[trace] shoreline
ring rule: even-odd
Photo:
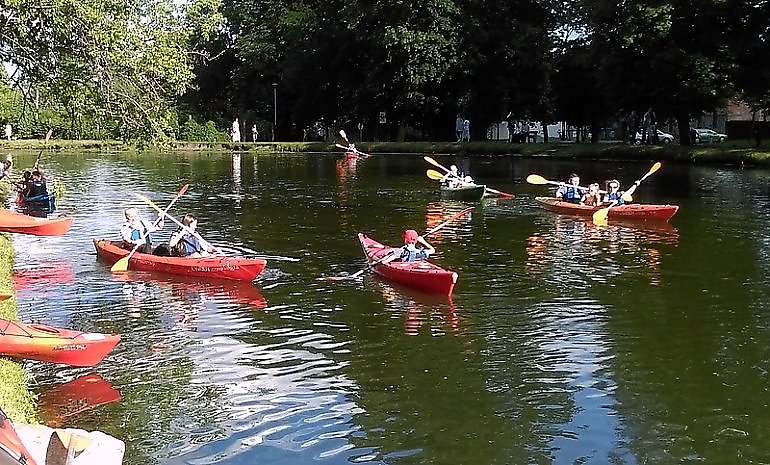
[[[356,142],[358,150],[378,155],[398,154],[435,155],[492,156],[532,157],[577,160],[653,160],[697,164],[754,166],[770,166],[770,141],[757,148],[753,141],[743,140],[693,146],[666,145],[646,146],[632,146],[619,142],[586,143],[512,144],[502,141],[486,141],[457,143],[451,142]],[[47,145],[43,139],[26,139],[24,140],[0,141],[0,150],[23,151],[44,151],[61,153],[74,152],[107,153],[130,152],[175,153],[189,153],[210,152],[217,153],[232,152],[262,154],[273,153],[323,153],[340,154],[344,150],[337,147],[335,142],[244,142],[240,143],[224,142],[177,142],[172,150],[142,150],[135,144],[111,140],[102,141],[86,140],[50,140]]]

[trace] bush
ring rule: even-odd
[[[189,118],[181,128],[180,140],[200,142],[226,142],[230,140],[229,134],[218,130],[213,122],[209,120],[203,125],[199,124],[196,120]]]

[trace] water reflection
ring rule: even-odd
[[[440,244],[444,242],[456,240],[469,237],[472,233],[471,223],[473,218],[474,210],[460,217],[451,222],[432,234],[427,240],[433,244]],[[452,216],[468,208],[468,205],[461,202],[454,201],[430,202],[426,208],[426,225],[425,230],[429,230],[437,226]]]
[[[667,223],[646,222],[642,223],[624,223],[614,222],[604,226],[596,226],[589,220],[559,215],[552,215],[544,218],[538,231],[531,234],[526,241],[526,271],[532,275],[548,275],[550,279],[578,283],[604,282],[621,272],[620,265],[626,270],[645,269],[650,283],[657,286],[660,282],[661,247],[674,246],[678,243],[679,235],[678,230]]]
[[[121,393],[100,375],[96,373],[91,373],[78,376],[72,380],[44,390],[38,394],[38,406],[42,422],[50,427],[55,428],[63,427],[70,423],[75,422],[80,414],[121,399]]]
[[[24,291],[28,290],[36,292],[40,296],[45,295],[46,291],[57,285],[70,284],[74,282],[74,273],[69,262],[63,259],[53,259],[51,260],[46,260],[34,266],[30,266],[18,267],[14,269],[12,277],[14,285],[15,291]]]
[[[372,278],[375,288],[379,289],[385,300],[386,309],[391,311],[399,318],[404,318],[404,330],[406,335],[417,336],[426,326],[428,333],[432,336],[440,336],[448,334],[460,335],[460,320],[451,296],[421,293],[405,286],[384,281],[375,274]]]

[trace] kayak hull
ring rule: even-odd
[[[36,465],[36,463],[23,443],[17,433],[4,411],[0,410],[0,463],[8,463],[8,459],[12,463],[31,465]]]
[[[133,254],[129,261],[128,269],[135,270],[157,272],[184,276],[213,279],[243,281],[252,281],[263,271],[267,263],[265,259],[225,256],[216,256],[197,258],[159,256],[137,252]],[[99,239],[94,239],[98,257],[109,263],[113,263],[130,254],[130,250],[123,248],[121,242]]]
[[[115,334],[89,333],[53,327],[40,324],[25,324],[9,320],[0,319],[0,355],[21,359],[25,359],[83,367],[93,366],[99,363],[120,341],[120,336]]]
[[[407,262],[393,261],[388,263],[374,265],[375,273],[387,280],[430,294],[451,295],[458,278],[457,272],[447,270],[427,261]],[[358,239],[369,264],[381,259],[394,248],[380,243],[368,237],[362,233],[358,233]]]
[[[455,200],[477,201],[482,199],[486,190],[486,185],[476,185],[474,184],[455,188],[452,188],[444,185],[440,186],[441,193],[441,197],[446,199]]]
[[[70,228],[73,220],[72,217],[40,218],[21,214],[5,209],[0,209],[0,231],[26,234],[42,236],[60,236],[66,234]]]
[[[667,221],[677,213],[679,206],[673,205],[625,204],[611,207],[608,212],[608,219],[640,221]],[[590,216],[602,207],[597,207],[575,204],[559,200],[553,197],[535,197],[540,206],[548,210],[564,214],[583,216]]]

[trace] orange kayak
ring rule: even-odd
[[[0,463],[5,464],[32,465],[37,465],[24,445],[4,412],[0,408]]]
[[[266,259],[231,256],[215,256],[197,258],[160,256],[136,252],[129,261],[129,270],[151,271],[193,277],[225,280],[252,281],[263,271],[267,263]],[[122,247],[122,242],[112,241],[104,239],[93,239],[99,257],[110,263],[114,263],[129,254],[130,250]]]
[[[618,220],[647,221],[667,221],[677,213],[679,206],[675,205],[627,204],[612,206],[608,212],[608,218]],[[554,197],[536,197],[535,199],[544,209],[564,214],[583,216],[591,216],[602,207],[580,205],[562,201]]]
[[[93,366],[99,363],[117,344],[120,340],[120,336],[115,334],[89,333],[53,327],[41,324],[25,324],[9,320],[0,319],[0,355],[22,359],[26,359],[77,366]]]
[[[73,221],[73,217],[40,218],[21,214],[5,209],[0,209],[0,231],[26,234],[42,236],[59,236],[67,233]]]

